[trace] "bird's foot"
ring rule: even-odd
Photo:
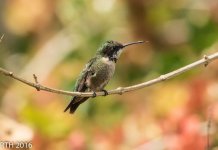
[[[96,93],[97,92],[93,92],[92,98],[95,98],[97,96]]]
[[[108,94],[108,92],[107,91],[103,89],[102,91],[104,92],[104,96],[107,96]]]

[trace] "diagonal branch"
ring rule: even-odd
[[[133,91],[147,87],[166,80],[170,79],[179,75],[198,66],[203,65],[206,67],[209,63],[210,62],[216,59],[218,59],[218,52],[215,53],[208,56],[205,55],[204,58],[201,59],[183,67],[168,73],[160,76],[157,78],[138,84],[132,86],[124,87],[120,87],[116,89],[108,91],[108,95],[117,94],[122,94],[128,92]],[[25,84],[35,88],[39,91],[41,90],[53,93],[65,95],[74,96],[87,97],[91,97],[93,96],[93,92],[73,92],[61,90],[56,89],[47,87],[40,84],[38,82],[36,75],[34,75],[34,79],[35,83],[33,82],[28,81],[22,78],[17,76],[12,72],[6,70],[2,68],[0,68],[0,73],[4,75],[19,81]],[[96,96],[102,96],[106,94],[103,92],[96,92]]]

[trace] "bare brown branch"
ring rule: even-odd
[[[214,53],[214,54],[207,56],[206,55],[201,59],[183,67],[166,74],[162,75],[159,77],[142,83],[131,86],[125,87],[120,87],[116,89],[108,91],[108,95],[117,94],[121,94],[132,91],[138,90],[161,82],[172,78],[177,76],[181,74],[198,66],[202,65],[207,66],[209,63],[210,62],[218,58],[218,52]],[[87,97],[91,97],[93,96],[93,92],[73,92],[69,91],[61,90],[56,89],[47,87],[40,84],[39,84],[36,76],[34,76],[35,83],[28,81],[24,79],[13,74],[13,72],[8,71],[2,68],[0,68],[0,73],[6,76],[10,77],[23,83],[32,87],[36,88],[38,91],[41,90],[53,93],[66,95],[73,96]],[[103,92],[96,92],[96,96],[103,96],[106,94]]]

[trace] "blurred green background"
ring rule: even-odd
[[[218,47],[218,1],[212,0],[101,0],[37,0],[33,1],[27,0],[18,0],[14,1],[0,0],[0,35],[4,34],[4,38],[0,44],[0,66],[28,80],[33,81],[32,73],[36,74],[40,83],[50,87],[66,90],[72,90],[77,77],[89,59],[94,56],[96,50],[105,40],[113,40],[125,43],[133,41],[144,40],[149,42],[142,45],[135,45],[125,50],[117,64],[116,73],[106,89],[112,89],[131,85],[146,81],[190,63],[200,58],[205,54],[210,54],[217,51]],[[207,143],[207,126],[208,118],[211,117],[210,140],[212,149],[218,149],[218,137],[217,133],[218,117],[218,75],[217,60],[206,68],[203,66],[192,70],[171,80],[136,91],[127,93],[123,95],[113,95],[105,97],[97,97],[81,105],[74,115],[62,112],[71,98],[67,96],[59,95],[36,90],[4,76],[0,75],[0,129],[0,141],[32,141],[34,150],[64,150],[129,150],[133,149],[140,150],[204,150]]]

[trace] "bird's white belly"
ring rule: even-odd
[[[114,62],[109,60],[109,58],[107,58],[103,57],[102,60],[101,60],[104,65],[103,64],[104,68],[103,70],[102,68],[102,74],[105,74],[102,76],[104,76],[102,81],[104,81],[101,83],[100,90],[101,90],[107,85],[109,81],[112,77],[115,71],[115,64]]]
[[[106,67],[108,71],[106,72],[108,72],[108,76],[111,77],[113,76],[115,69],[115,63],[114,62],[109,60],[109,58],[103,57],[102,56],[102,61],[105,65],[105,67]]]
[[[103,58],[105,57],[101,58],[96,66],[95,70],[97,70],[96,72],[96,76],[92,78],[91,79],[89,82],[90,88],[94,91],[99,91],[103,89],[104,89],[104,88],[112,77],[114,73],[115,69],[115,64],[112,60],[111,62],[108,58]]]

